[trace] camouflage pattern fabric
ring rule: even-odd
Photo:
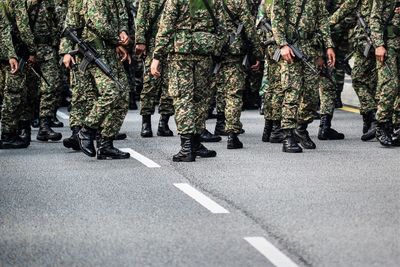
[[[377,63],[378,81],[378,89],[379,95],[377,113],[377,118],[378,122],[391,122],[394,114],[395,101],[399,98],[399,94],[400,54],[400,15],[394,13],[395,6],[397,1],[393,0],[386,1],[380,0],[374,0],[371,13],[370,24],[372,35],[372,39],[374,43],[375,47],[385,46],[388,51],[385,61],[390,70],[386,66],[380,62]]]
[[[306,1],[303,12],[301,12],[302,1],[298,0],[292,1],[274,0],[272,10],[272,25],[275,39],[278,45],[282,46],[286,45],[295,34],[297,32],[300,34],[298,44],[299,48],[312,59],[317,60],[322,51],[314,49],[319,43],[315,35],[318,30],[321,36],[321,40],[326,48],[333,47],[332,41],[330,37],[330,31],[328,21],[328,14],[326,10],[324,1]],[[313,112],[317,110],[318,98],[319,78],[300,62],[296,61],[292,64],[288,64],[282,60],[280,62],[282,75],[281,79],[284,92],[284,96],[282,112],[282,129],[295,129],[298,123],[310,123],[313,119]],[[299,22],[298,32],[295,27],[299,12],[301,15]]]

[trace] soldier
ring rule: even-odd
[[[25,148],[29,146],[30,141],[26,141],[20,138],[18,134],[18,125],[21,115],[21,105],[24,94],[21,76],[17,74],[19,68],[16,54],[12,40],[10,23],[6,15],[9,11],[10,7],[8,3],[1,2],[0,7],[0,43],[1,47],[0,60],[0,74],[2,82],[0,86],[0,95],[2,96],[3,102],[1,112],[1,137],[0,148],[7,149],[12,149]]]
[[[56,18],[55,5],[53,1],[31,1],[25,0],[23,1],[15,1],[15,6],[16,20],[22,39],[26,41],[30,47],[36,47],[29,59],[30,64],[34,64],[38,71],[42,73],[46,80],[41,79],[39,82],[40,102],[40,127],[37,136],[37,140],[42,141],[59,141],[62,137],[61,133],[54,132],[50,126],[55,111],[57,106],[57,88],[60,82],[59,68],[57,58],[57,51],[55,47],[57,43],[58,32],[58,22]]]
[[[325,2],[321,0],[316,1],[304,0],[286,1],[276,0],[273,2],[272,17],[272,27],[277,45],[281,48],[281,55],[283,60],[280,61],[282,74],[281,79],[285,93],[282,111],[282,121],[281,125],[285,135],[285,139],[283,143],[283,152],[298,153],[302,152],[302,148],[296,143],[295,137],[299,140],[302,146],[307,149],[315,149],[315,145],[309,136],[307,129],[308,124],[313,120],[313,113],[316,109],[316,92],[319,87],[319,77],[310,71],[310,67],[306,66],[295,58],[293,50],[289,45],[296,41],[298,48],[306,53],[311,59],[315,59],[309,64],[314,64],[318,69],[317,60],[321,55],[323,51],[315,49],[317,33],[321,34],[324,47],[328,48],[326,51],[329,67],[333,67],[335,63],[335,55],[332,41],[330,37],[330,30],[327,21],[328,16],[325,7]]]
[[[378,83],[378,89],[379,94],[377,112],[376,116],[378,124],[376,132],[376,137],[382,146],[389,147],[393,144],[391,128],[392,120],[395,113],[395,101],[399,99],[399,92],[400,84],[399,80],[400,74],[400,3],[396,0],[382,1],[384,0],[374,0],[371,13],[370,21],[372,37],[375,49],[375,54],[377,61]],[[398,129],[399,125],[399,121],[395,121],[395,128]]]
[[[205,122],[212,93],[210,82],[210,71],[212,63],[211,57],[213,54],[218,55],[223,43],[220,39],[219,24],[215,14],[222,10],[219,1],[199,0],[188,1],[174,0],[168,0],[165,6],[156,40],[151,70],[152,75],[160,77],[161,60],[168,55],[169,73],[169,92],[172,97],[175,111],[175,118],[178,130],[181,137],[181,151],[172,157],[174,162],[194,162],[196,156],[207,157],[215,157],[217,152],[206,149],[200,142],[200,135],[204,129]]]
[[[367,55],[364,55],[366,45],[365,30],[360,24],[356,30],[354,36],[354,66],[352,72],[352,81],[353,87],[360,101],[360,112],[363,118],[363,134],[361,138],[364,141],[372,140],[375,136],[376,128],[376,118],[375,118],[377,106],[376,98],[377,94],[376,87],[377,83],[376,64],[376,60],[373,51],[375,49],[371,49]],[[356,16],[356,14],[365,21],[367,27],[369,27],[369,19],[372,6],[373,0],[346,0],[340,7],[330,18],[330,23],[331,27],[335,27],[349,16]]]
[[[162,59],[161,62],[162,73],[161,77],[153,77],[150,72],[151,58],[154,48],[155,37],[157,33],[159,25],[159,21],[166,2],[166,0],[150,0],[146,1],[140,1],[138,11],[135,36],[136,42],[136,53],[145,57],[145,68],[143,88],[140,97],[140,113],[142,116],[142,124],[141,137],[152,137],[153,135],[151,124],[151,117],[154,113],[157,102],[159,102],[159,112],[161,116],[158,127],[157,136],[173,136],[173,132],[170,130],[168,125],[169,119],[174,113],[172,102],[172,98],[168,95],[168,71],[166,61],[166,59]]]
[[[95,66],[90,66],[84,76],[83,82],[76,91],[84,94],[75,102],[79,104],[75,108],[87,107],[81,114],[86,117],[78,118],[81,128],[78,133],[79,147],[86,155],[93,157],[97,155],[97,159],[126,159],[130,157],[129,153],[122,152],[113,146],[113,140],[121,127],[128,110],[128,88],[120,87]],[[127,28],[128,18],[124,1],[119,0],[105,1],[87,0],[83,1],[75,0],[70,1],[65,26],[66,28],[79,30],[79,35],[97,50],[101,60],[108,63],[115,73],[118,79],[127,79],[121,62],[130,58],[124,46],[128,45],[130,41]],[[61,43],[61,52],[64,56],[63,61],[66,68],[71,68],[75,62],[80,61],[81,57],[75,59],[69,54],[74,48],[74,44],[64,37]],[[94,141],[96,134],[100,134],[97,144],[97,152],[94,146]],[[97,97],[93,101],[93,94],[97,93]],[[118,55],[123,58],[120,61]]]
[[[236,34],[236,38],[234,42],[229,44],[229,46],[224,53],[219,72],[215,78],[217,79],[218,91],[222,92],[225,100],[225,111],[226,123],[224,131],[228,134],[228,140],[227,149],[239,149],[244,147],[238,136],[241,132],[242,126],[240,119],[243,103],[243,92],[245,85],[245,80],[246,74],[243,69],[242,64],[243,59],[246,53],[250,52],[254,54],[256,60],[251,67],[252,71],[257,71],[260,66],[261,51],[260,42],[257,36],[254,25],[253,17],[250,11],[250,7],[246,0],[236,1],[229,0],[222,2],[224,12],[220,12],[220,20],[224,21],[223,23],[229,32],[233,34],[238,31],[238,27],[243,27],[240,34]],[[252,51],[246,51],[246,48],[252,47]]]

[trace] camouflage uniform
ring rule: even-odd
[[[99,131],[103,137],[112,138],[118,133],[128,110],[128,88],[120,88],[111,80],[102,73],[99,69],[94,66],[90,66],[85,74],[79,74],[76,78],[82,81],[78,84],[75,84],[74,91],[72,124],[79,124]],[[122,65],[119,61],[115,52],[119,37],[119,33],[124,31],[128,33],[127,24],[127,14],[125,5],[123,1],[116,0],[110,1],[82,0],[69,1],[68,11],[65,24],[65,28],[78,29],[82,29],[82,38],[87,41],[96,49],[99,54],[101,59],[108,64],[115,73],[118,79],[122,81],[122,84],[126,84],[126,76]],[[68,53],[74,49],[74,44],[65,38],[61,40],[61,47],[60,52],[64,54]],[[85,76],[83,80],[81,75]]]
[[[362,115],[376,111],[377,106],[376,99],[376,86],[377,78],[375,69],[376,63],[375,57],[373,51],[369,54],[367,58],[363,55],[365,44],[362,34],[362,30],[358,28],[355,32],[354,43],[355,47],[354,60],[354,67],[352,73],[352,79],[353,87],[360,101],[360,112]],[[344,20],[347,16],[352,15],[358,10],[367,23],[369,23],[369,18],[372,6],[372,0],[346,0],[340,7],[330,18],[330,23],[333,28]]]
[[[158,26],[161,15],[160,10],[165,0],[149,0],[145,1],[140,1],[138,11],[136,22],[136,30],[135,34],[136,44],[146,44],[146,52],[147,56],[145,60],[145,68],[143,88],[140,97],[141,106],[140,115],[153,115],[157,104],[159,101],[159,113],[162,115],[173,115],[174,113],[172,102],[172,98],[168,95],[168,65],[164,63],[166,59],[162,59],[162,77],[156,78],[150,74],[151,56],[153,54],[154,48],[155,37],[157,33],[159,25]]]
[[[371,14],[370,23],[372,38],[375,47],[385,46],[387,53],[385,60],[388,67],[379,62],[377,63],[378,81],[378,103],[377,114],[376,114],[378,123],[392,123],[393,115],[398,115],[399,101],[399,91],[400,85],[399,81],[400,73],[400,15],[394,13],[395,5],[397,1],[393,0],[388,1],[378,0],[374,0]],[[395,117],[394,125],[400,126],[400,118],[396,116]],[[395,113],[395,108],[397,108],[397,113]]]
[[[259,40],[255,30],[253,17],[250,12],[250,7],[245,0],[238,1],[226,0],[225,3],[227,8],[235,18],[236,22],[232,20],[225,8],[224,9],[225,12],[220,12],[221,18],[229,31],[233,33],[236,32],[238,25],[235,23],[243,23],[243,33],[238,37],[234,43],[230,45],[229,49],[221,64],[221,68],[216,78],[218,87],[217,91],[223,94],[226,103],[224,112],[225,112],[226,119],[225,132],[229,134],[230,133],[239,134],[242,127],[240,120],[241,112],[243,103],[242,96],[245,84],[245,80],[246,74],[243,69],[241,64],[245,53],[245,46],[243,36],[245,34],[249,42],[251,42],[254,49],[253,53],[257,58],[261,57],[261,50]]]
[[[0,44],[1,48],[0,55],[0,74],[2,82],[0,85],[0,90],[3,101],[1,112],[1,129],[2,135],[7,134],[15,134],[17,131],[21,113],[21,106],[23,95],[23,86],[20,79],[16,78],[21,76],[17,74],[15,75],[10,73],[10,69],[8,61],[12,58],[17,58],[14,48],[11,36],[11,26],[5,14],[7,6],[6,8],[3,2],[0,8]]]
[[[334,46],[330,37],[330,30],[327,22],[328,14],[325,8],[325,2],[320,0],[316,1],[306,1],[303,12],[301,14],[301,0],[289,1],[275,0],[273,5],[272,16],[272,25],[275,39],[278,45],[282,47],[295,37],[296,30],[299,30],[299,38],[298,45],[300,49],[312,59],[316,59],[320,57],[322,51],[315,49],[316,44],[316,31],[319,30],[325,47],[329,48]],[[282,129],[295,129],[297,124],[310,123],[313,119],[313,113],[317,108],[318,97],[317,88],[319,88],[319,77],[317,76],[300,62],[296,60],[293,64],[289,64],[281,59],[281,78],[285,96],[284,97],[282,112]],[[299,28],[294,30],[294,26],[299,18]],[[286,25],[288,21],[291,25]],[[299,14],[302,17],[298,18]]]
[[[209,100],[212,94],[210,87],[211,51],[201,53],[202,47],[208,47],[211,41],[209,38],[215,38],[213,22],[210,15],[201,0],[186,1],[182,0],[171,0],[166,3],[160,23],[160,27],[156,39],[154,53],[154,58],[159,60],[165,58],[171,43],[173,51],[169,53],[168,57],[169,71],[169,92],[173,100],[176,124],[180,135],[188,135],[201,134],[207,115]],[[222,9],[216,0],[213,5],[214,12]]]

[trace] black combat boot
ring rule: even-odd
[[[129,110],[138,110],[138,107],[136,101],[136,93],[133,91],[132,90],[129,94]]]
[[[110,159],[126,159],[130,158],[130,154],[126,152],[124,152],[118,149],[113,146],[113,138],[101,137],[98,143],[97,155],[97,159],[101,160]]]
[[[225,131],[225,114],[222,112],[218,112],[217,115],[217,119],[214,134],[220,136],[225,136],[228,134]]]
[[[121,140],[125,140],[127,138],[127,134],[125,133],[118,133],[114,136],[114,140],[121,141]]]
[[[173,132],[170,129],[168,124],[170,117],[169,115],[161,115],[158,127],[157,135],[159,136],[168,137],[173,136]]]
[[[238,135],[238,134],[233,133],[229,133],[228,136],[227,145],[227,149],[242,149],[243,147],[243,143],[239,140]]]
[[[20,121],[20,135],[21,139],[25,141],[28,144],[30,144],[31,140],[31,122],[29,121]]]
[[[273,122],[272,120],[267,120],[266,118],[265,123],[265,124],[262,137],[262,141],[265,142],[269,142],[270,140],[272,130]]]
[[[396,147],[400,146],[400,125],[395,125],[393,130],[392,137],[392,146],[396,146]]]
[[[284,138],[284,134],[281,128],[281,121],[273,121],[272,124],[272,130],[270,138],[270,142],[273,143],[282,143],[285,137]]]
[[[142,125],[141,136],[145,138],[153,137],[152,127],[151,122],[151,115],[143,115],[142,118]]]
[[[220,136],[211,134],[207,129],[204,129],[200,136],[200,141],[203,142],[213,143],[214,142],[219,142],[223,139]]]
[[[72,131],[72,135],[68,138],[64,139],[63,142],[64,147],[69,148],[67,149],[72,149],[76,151],[79,151],[80,149],[79,143],[78,134],[81,128],[82,127],[75,126],[71,128]]]
[[[62,139],[62,134],[57,132],[55,132],[51,129],[50,125],[51,117],[44,117],[46,118],[41,118],[40,123],[39,131],[37,135],[36,139],[40,141],[50,141],[48,140],[54,141],[58,141]]]
[[[55,128],[60,128],[64,127],[64,124],[60,121],[59,121],[57,116],[56,113],[57,112],[55,112],[53,117],[51,118],[50,123],[50,127]]]
[[[288,153],[302,153],[303,151],[303,150],[298,144],[295,139],[294,129],[286,129],[282,131],[284,136],[283,145],[282,151]]]
[[[201,141],[200,135],[196,134],[193,138],[193,147],[194,153],[195,155],[203,158],[207,158],[216,157],[217,154],[216,151],[207,149],[203,144],[202,145],[200,139]]]
[[[389,122],[385,122],[383,123],[378,123],[376,129],[376,136],[377,140],[381,143],[382,146],[388,147],[392,146],[393,140],[392,142],[392,137],[390,131],[390,124]]]
[[[30,144],[21,139],[21,137],[16,133],[18,132],[14,132],[10,133],[3,133],[1,136],[2,148],[5,149],[20,149],[27,148]]]
[[[304,149],[316,149],[316,145],[311,139],[307,130],[308,124],[309,123],[300,123],[295,131],[296,142],[297,141],[298,141]]]
[[[340,133],[333,129],[331,127],[332,116],[330,115],[325,114],[321,116],[321,120],[319,129],[318,138],[320,140],[342,140],[345,138],[344,134]]]
[[[94,141],[96,137],[97,130],[92,128],[87,127],[83,127],[79,132],[78,134],[79,146],[83,153],[90,157],[95,157],[96,155],[96,150],[94,145]]]
[[[181,149],[177,154],[173,156],[173,161],[176,162],[194,162],[196,157],[196,156],[193,149],[193,135],[181,135]]]
[[[376,135],[376,128],[377,126],[376,115],[375,111],[371,111],[364,115],[363,116],[363,122],[364,120],[363,129],[363,133],[365,130],[365,133],[361,136],[361,140],[364,141],[369,141],[374,139]]]

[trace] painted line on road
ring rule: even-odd
[[[61,118],[61,119],[68,120],[69,120],[69,115],[66,114],[66,113],[59,111],[57,111],[57,116]]]
[[[357,108],[352,107],[348,106],[344,106],[343,108],[340,108],[340,110],[346,111],[348,112],[360,114],[360,110]]]
[[[295,263],[289,258],[279,250],[263,237],[245,237],[244,239],[264,256],[274,265],[277,267],[297,267],[299,266]]]
[[[175,188],[176,187],[189,196],[199,203],[201,205],[207,209],[212,213],[217,214],[227,214],[230,212],[217,203],[190,185],[186,183],[174,183]]]
[[[130,153],[130,156],[135,159],[137,160],[149,168],[160,168],[161,166],[152,160],[137,152],[130,148],[122,148],[121,151]]]

